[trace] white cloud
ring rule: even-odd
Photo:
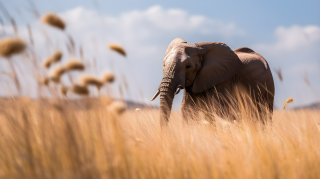
[[[307,73],[315,75],[316,72],[319,72],[320,68],[320,60],[319,63],[311,63],[313,62],[307,63],[303,63],[296,65],[293,67],[288,69],[287,72],[289,74],[298,74]]]
[[[281,83],[275,73],[273,74],[276,85],[276,99],[278,104],[281,104],[286,98],[291,97],[295,98],[296,103],[292,105],[298,106],[304,104],[306,104],[320,100],[319,96],[314,93],[314,90],[320,90],[318,82],[320,67],[320,27],[312,25],[308,26],[302,26],[294,25],[290,27],[285,27],[281,26],[275,29],[274,33],[275,39],[274,43],[268,44],[259,44],[254,46],[253,49],[264,56],[273,70],[276,68],[281,68],[284,81]],[[312,87],[307,85],[303,79],[307,74]]]
[[[275,67],[281,67],[286,70],[292,74],[303,73],[306,71],[313,72],[318,70],[316,63],[318,63],[320,59],[319,60],[320,53],[318,49],[320,49],[320,27],[316,26],[307,26],[303,27],[301,26],[295,25],[287,28],[281,26],[275,29],[274,34],[275,38],[275,42],[271,44],[258,44],[254,46],[255,51],[260,53]]]
[[[277,53],[281,53],[284,51],[292,52],[306,48],[310,48],[314,45],[319,42],[320,38],[320,27],[316,26],[309,26],[303,27],[296,25],[287,28],[282,26],[278,27],[275,31],[276,42],[273,44],[261,44],[256,46],[259,50],[272,51]]]
[[[200,35],[222,36],[230,38],[230,37],[244,34],[244,31],[236,27],[236,25],[232,23],[226,23],[198,15],[191,15],[186,11],[178,9],[165,9],[160,6],[153,6],[143,11],[137,11],[137,10],[124,13],[117,17],[111,17],[99,14],[98,12],[90,10],[80,7],[73,9],[61,14],[68,24],[67,31],[74,36],[77,36],[82,43],[86,43],[91,41],[93,36],[98,37],[98,43],[103,43],[115,41],[120,43],[128,49],[130,56],[139,55],[140,58],[155,54],[157,52],[163,53],[166,50],[158,50],[176,37],[184,37]]]
[[[275,29],[274,35],[275,37],[275,42],[271,44],[259,44],[254,46],[254,50],[264,55],[269,62],[275,66],[280,66],[287,69],[291,68],[289,71],[293,73],[301,72],[306,70],[310,71],[314,71],[318,70],[316,66],[319,61],[320,53],[319,51],[320,47],[320,27],[316,26],[307,26],[303,27],[301,26],[295,25],[287,28],[281,26]]]

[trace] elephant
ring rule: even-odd
[[[273,77],[267,62],[262,56],[251,49],[247,47],[243,47],[233,50],[225,44],[220,42],[202,42],[193,44],[189,44],[181,38],[175,38],[169,45],[165,53],[163,63],[163,77],[157,92],[153,97],[152,102],[160,93],[160,122],[161,126],[167,126],[169,121],[174,96],[179,93],[183,88],[183,97],[181,107],[182,116],[186,121],[190,120],[189,113],[201,110],[208,110],[203,107],[210,103],[210,100],[218,101],[218,105],[223,109],[228,110],[228,102],[232,99],[236,99],[236,94],[235,89],[241,86],[248,93],[250,98],[261,113],[262,111],[260,104],[265,104],[267,110],[272,117],[275,90]],[[223,98],[228,100],[219,100]]]

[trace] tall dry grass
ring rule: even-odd
[[[229,123],[217,118],[214,126],[207,123],[197,123],[190,125],[183,125],[181,115],[178,111],[172,113],[169,128],[161,129],[159,123],[158,110],[144,109],[138,112],[134,111],[126,111],[123,115],[100,104],[94,105],[84,102],[85,108],[77,108],[77,105],[70,105],[59,99],[52,101],[36,101],[19,99],[21,100],[2,102],[7,108],[1,108],[0,119],[0,178],[143,178],[283,178],[318,178],[320,174],[320,112],[308,110],[292,111],[275,111],[272,124],[264,126],[252,125],[252,120],[239,120],[235,123]]]
[[[167,179],[188,178],[294,178],[320,178],[320,112],[308,110],[292,111],[276,111],[273,117],[273,122],[264,125],[256,119],[258,111],[254,108],[246,109],[252,104],[243,99],[243,104],[236,106],[229,111],[235,114],[236,120],[226,120],[216,117],[215,113],[197,115],[197,120],[189,124],[184,124],[180,112],[173,112],[171,116],[169,126],[161,129],[159,122],[159,111],[155,109],[147,109],[127,110],[124,102],[114,101],[109,83],[121,78],[108,71],[101,76],[101,83],[87,77],[84,84],[73,83],[71,75],[67,83],[59,80],[63,74],[73,70],[82,71],[87,68],[81,46],[76,44],[72,37],[66,33],[68,40],[67,46],[70,54],[75,55],[75,49],[80,49],[80,56],[82,61],[70,60],[66,64],[52,70],[49,76],[45,76],[37,60],[38,56],[31,46],[26,53],[26,59],[34,63],[34,68],[40,72],[36,76],[39,82],[52,93],[45,95],[33,100],[21,96],[20,91],[15,98],[5,99],[0,97],[0,178],[27,178],[34,179],[57,178],[62,179],[77,178],[81,179],[94,178],[146,178],[163,178]],[[3,40],[0,55],[8,58],[11,54],[21,52],[26,46],[25,42]],[[48,14],[43,17],[43,22],[59,29],[64,30],[67,24],[61,18],[54,14]],[[88,96],[90,92],[88,85],[96,84],[101,85],[106,84],[107,97],[99,94],[99,98],[92,100]],[[56,53],[43,65],[47,67],[61,60],[62,53]],[[12,72],[4,73],[14,77],[13,81],[19,91],[20,85],[13,64],[9,62]],[[126,50],[119,45],[112,44],[108,47],[126,57]],[[58,92],[66,96],[70,92],[84,97],[77,101],[68,97],[59,98]],[[12,23],[16,36],[18,31],[15,21],[8,16]],[[30,41],[33,47],[33,38],[30,27],[28,27]],[[125,89],[128,90],[128,85],[124,76],[123,80]],[[277,75],[282,81],[282,75],[279,69]],[[39,17],[38,11],[32,5],[35,14]],[[25,80],[24,76],[20,76],[21,82]],[[40,94],[43,90],[39,89],[35,92]],[[49,79],[57,83],[49,84]],[[215,116],[215,121],[207,119]],[[285,102],[284,109],[290,101],[290,100]],[[237,109],[242,114],[236,114]],[[220,111],[221,115],[226,111]],[[120,85],[119,91],[123,89]]]

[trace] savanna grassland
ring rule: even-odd
[[[320,178],[320,111],[314,110],[275,110],[272,121],[264,124],[253,117],[254,110],[241,107],[241,113],[236,120],[227,120],[211,115],[215,120],[209,122],[201,114],[196,122],[189,124],[184,124],[180,112],[172,112],[169,126],[161,128],[159,120],[159,110],[144,108],[140,110],[128,109],[123,101],[114,99],[109,84],[116,80],[122,80],[110,72],[103,73],[100,77],[82,72],[96,61],[87,61],[83,57],[83,49],[76,45],[71,35],[64,31],[67,24],[58,16],[54,14],[47,14],[42,17],[42,22],[64,34],[67,40],[66,45],[69,54],[63,53],[58,49],[53,53],[49,54],[47,59],[40,58],[34,48],[32,31],[28,27],[29,41],[20,39],[15,21],[10,16],[9,12],[5,12],[14,30],[11,36],[0,39],[0,57],[9,65],[1,74],[1,90],[8,89],[8,95],[0,100],[0,178],[9,179],[21,178],[40,179],[68,179],[73,178],[84,179],[109,178],[113,179],[128,178],[142,178],[146,179],[155,178],[163,179],[196,178],[239,178],[243,179],[276,178],[288,178],[292,179],[311,178]],[[109,48],[123,56],[127,55],[125,49],[116,44],[109,44]],[[21,83],[26,83],[37,96],[32,98],[23,94],[27,91]],[[35,86],[29,85],[30,77],[34,82]],[[19,70],[26,70],[27,66],[28,75]],[[288,105],[293,99],[289,99],[284,105]],[[123,89],[119,87],[120,95]],[[54,47],[47,44],[49,49]]]
[[[257,124],[246,118],[236,122],[232,123],[217,119],[214,125],[202,122],[189,125],[182,125],[180,112],[173,112],[169,127],[161,129],[159,123],[159,112],[155,110],[130,111],[122,112],[117,108],[101,106],[85,110],[78,110],[64,105],[63,101],[56,100],[40,103],[23,99],[6,102],[6,107],[2,106],[0,116],[0,178],[7,178],[298,178],[318,178],[320,173],[319,169],[320,163],[320,112],[308,110],[292,111],[276,111],[273,117],[273,123],[265,126]]]

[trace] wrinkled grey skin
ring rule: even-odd
[[[181,109],[185,121],[190,120],[189,113],[195,113],[201,109],[206,110],[204,106],[208,106],[213,99],[219,103],[223,107],[227,107],[226,103],[220,97],[230,98],[230,95],[235,98],[235,89],[237,85],[243,86],[247,91],[255,103],[267,103],[270,112],[273,112],[274,93],[275,93],[273,78],[269,67],[265,59],[259,54],[248,48],[244,47],[232,51],[227,45],[219,42],[213,42],[195,43],[197,45],[189,44],[179,37],[171,42],[165,54],[163,65],[163,71],[164,75],[159,87],[160,99],[160,122],[162,127],[168,125],[173,100],[175,93],[179,92],[179,89],[183,89],[183,99]]]

